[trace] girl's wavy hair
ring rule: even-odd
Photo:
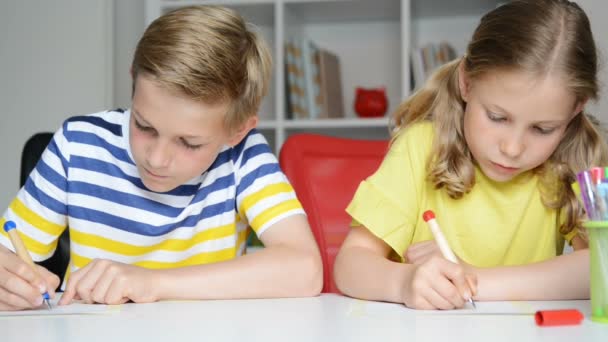
[[[540,77],[558,74],[579,101],[598,98],[597,61],[596,48],[587,16],[577,4],[564,0],[517,0],[508,2],[483,16],[467,48],[465,56],[444,65],[433,74],[424,86],[398,107],[394,115],[395,131],[394,138],[414,123],[426,120],[435,122],[435,135],[431,157],[427,160],[428,178],[437,188],[444,188],[451,198],[459,199],[472,189],[475,183],[475,169],[473,158],[464,138],[463,125],[464,104],[459,89],[459,66],[461,62],[468,77],[473,80],[493,71],[508,70],[524,71]],[[547,161],[533,171],[539,176],[539,186],[544,206],[558,211],[558,222],[560,231],[563,235],[581,227],[584,211],[571,187],[577,172],[591,167],[607,164],[608,155],[604,132],[600,130],[599,123],[590,114],[580,112],[571,120],[559,145]]]
[[[174,10],[158,18],[150,24],[139,41],[135,51],[132,66],[134,92],[137,75],[145,75],[155,81],[162,87],[176,94],[195,100],[213,104],[228,100],[230,107],[225,117],[224,126],[230,130],[238,129],[250,117],[258,112],[262,97],[267,93],[272,64],[269,48],[263,40],[243,18],[234,10],[218,6],[197,5],[185,7]]]

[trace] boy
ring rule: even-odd
[[[70,228],[71,256],[64,293],[59,304],[67,304],[76,298],[88,303],[148,302],[166,299],[210,299],[312,296],[319,294],[322,283],[322,268],[319,252],[300,204],[265,140],[254,128],[257,123],[256,113],[267,88],[271,65],[268,49],[256,34],[248,30],[242,18],[232,10],[213,6],[194,6],[176,10],[160,17],[149,26],[137,46],[132,66],[133,102],[130,111],[110,111],[68,119],[55,135],[37,166],[0,221],[14,220],[34,260],[44,260],[52,254],[58,237],[65,228]],[[12,248],[3,230],[0,239],[0,310],[16,310],[37,307],[42,301],[40,294],[48,290],[52,297],[60,280],[40,266],[38,276],[6,248]],[[262,251],[240,257],[244,250],[247,227],[251,227],[266,246]]]

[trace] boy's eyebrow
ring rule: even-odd
[[[138,120],[142,121],[143,124],[149,124],[141,115],[134,107],[132,107],[131,112],[136,116]]]

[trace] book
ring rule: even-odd
[[[319,80],[319,102],[321,105],[321,109],[319,115],[320,118],[335,118],[344,117],[344,112],[340,66],[339,58],[334,54],[324,49],[319,49],[317,53],[318,58]]]

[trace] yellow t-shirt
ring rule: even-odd
[[[468,263],[480,267],[525,264],[549,259],[561,253],[564,243],[563,237],[559,234],[555,210],[546,208],[541,201],[540,192],[537,186],[538,178],[531,171],[521,174],[509,182],[499,183],[488,178],[476,167],[476,183],[468,194],[457,200],[450,198],[444,189],[437,190],[427,179],[426,162],[431,150],[435,127],[428,121],[411,126],[395,140],[377,172],[361,183],[346,211],[352,216],[354,226],[363,225],[393,248],[400,261],[409,246],[415,243],[433,239],[432,234],[422,218],[423,211],[433,210],[439,224],[455,254]]]

